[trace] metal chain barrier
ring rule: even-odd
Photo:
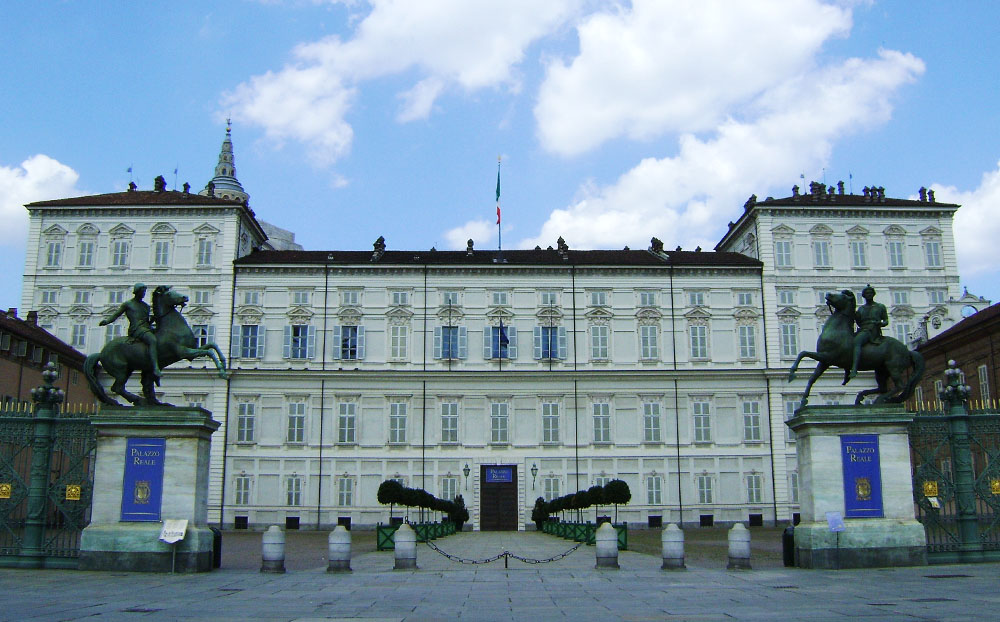
[[[467,559],[448,553],[437,546],[429,539],[425,542],[429,547],[449,560],[464,564],[477,565],[488,564],[503,558],[505,567],[508,568],[508,559],[512,558],[527,564],[539,564],[552,562],[560,560],[566,557],[574,552],[584,544],[583,542],[578,543],[569,549],[552,557],[543,559],[534,559],[519,556],[506,550],[492,557],[480,559]]]

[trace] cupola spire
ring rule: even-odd
[[[241,201],[248,201],[249,196],[244,190],[236,176],[232,141],[231,136],[231,119],[227,119],[226,134],[222,144],[214,176],[200,194]]]

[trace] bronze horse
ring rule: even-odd
[[[901,403],[911,396],[924,371],[924,359],[918,352],[909,350],[904,344],[892,337],[883,337],[879,344],[865,344],[862,350],[859,371],[874,371],[878,388],[859,391],[854,404],[860,404],[865,396],[877,394],[876,403]],[[794,380],[796,370],[804,357],[815,359],[818,364],[807,384],[800,405],[806,405],[812,386],[829,367],[839,367],[845,370],[845,385],[849,380],[847,374],[852,364],[856,301],[854,293],[844,289],[841,293],[827,293],[826,301],[833,311],[833,315],[825,322],[817,343],[816,351],[801,351],[789,372],[788,382]],[[905,372],[913,368],[908,381],[904,380]],[[886,381],[891,378],[894,390],[889,390]]]
[[[119,337],[105,344],[100,353],[88,355],[84,363],[84,372],[92,392],[104,404],[121,405],[111,397],[97,379],[98,364],[114,379],[111,391],[120,395],[134,405],[159,405],[154,388],[155,379],[145,343],[132,341],[127,337]],[[177,308],[186,304],[189,298],[162,284],[156,288],[152,295],[152,312],[154,317],[158,359],[161,369],[180,360],[192,360],[199,357],[208,356],[212,358],[221,378],[227,378],[225,360],[219,347],[213,343],[199,346],[192,330]],[[131,393],[124,386],[134,371],[141,371],[142,396]]]

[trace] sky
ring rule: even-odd
[[[470,237],[478,248],[498,247],[495,194],[498,157],[501,161],[503,248],[547,247],[562,235],[571,249],[646,247],[653,235],[670,247],[713,248],[750,195],[788,197],[793,184],[842,181],[857,193],[866,185],[885,186],[888,197],[915,198],[921,185],[936,190],[937,200],[962,204],[954,220],[961,283],[972,293],[1000,302],[1000,273],[992,246],[1000,236],[1000,3],[972,1],[726,0],[506,0],[291,0],[145,3],[110,1],[97,3],[59,2],[4,3],[0,15],[0,270],[0,309],[20,304],[28,202],[124,190],[132,177],[141,189],[151,189],[155,175],[200,191],[213,174],[228,117],[231,121],[237,173],[259,218],[293,231],[307,250],[364,250],[382,235],[389,249],[463,248]]]

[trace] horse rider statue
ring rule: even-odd
[[[860,293],[866,302],[855,310],[855,321],[858,327],[853,340],[853,352],[852,365],[847,378],[852,380],[857,374],[863,346],[867,343],[875,345],[880,344],[883,338],[881,329],[889,324],[886,306],[874,301],[876,291],[869,283]]]
[[[114,314],[103,320],[98,325],[105,326],[113,322],[124,313],[129,323],[127,335],[131,342],[142,342],[147,345],[149,358],[152,366],[152,372],[155,377],[159,378],[162,374],[159,364],[157,348],[157,339],[152,327],[150,307],[143,300],[147,287],[142,283],[136,283],[133,288],[134,297],[121,304]]]

